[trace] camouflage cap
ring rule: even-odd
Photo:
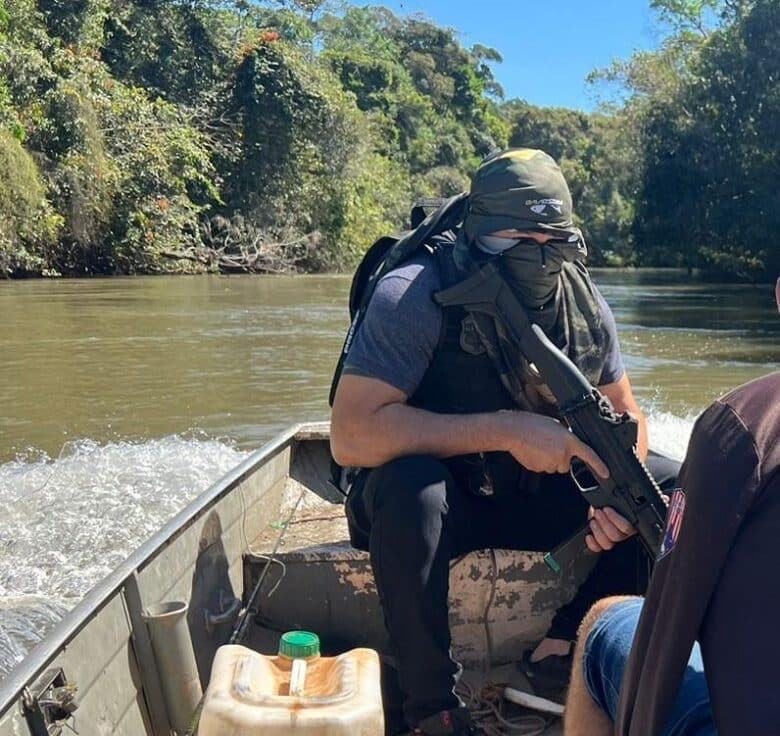
[[[469,241],[473,241],[477,236],[508,229],[541,231],[567,238],[581,232],[574,226],[571,194],[558,164],[546,153],[538,149],[514,148],[501,151],[488,157],[481,163],[472,180],[467,214],[464,220],[464,228]]]

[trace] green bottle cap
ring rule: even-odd
[[[312,632],[302,631],[291,631],[283,634],[280,640],[279,647],[279,654],[291,659],[305,659],[320,656],[320,641],[318,636]]]

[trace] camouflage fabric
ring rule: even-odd
[[[605,362],[605,336],[600,308],[593,291],[593,285],[585,267],[579,262],[565,263],[560,274],[559,285],[553,304],[543,312],[528,312],[529,321],[539,324],[548,336],[577,366],[593,385],[598,385]],[[506,328],[501,322],[481,313],[472,313],[470,317],[479,336],[505,387],[520,408],[557,416],[557,407],[552,395],[509,336]]]
[[[568,186],[557,163],[545,152],[536,149],[519,148],[503,150],[485,159],[474,174],[469,194],[469,203],[464,222],[464,230],[469,241],[473,242],[478,236],[506,229],[536,230],[563,238],[582,233],[574,226],[572,199]]]
[[[540,150],[520,148],[500,152],[488,158],[480,165],[472,181],[468,209],[454,248],[453,257],[458,271],[465,277],[473,273],[487,257],[498,258],[505,280],[526,307],[529,320],[539,325],[553,342],[575,363],[592,384],[597,385],[604,367],[606,335],[602,326],[602,317],[594,286],[581,259],[587,252],[580,230],[574,226],[571,195],[559,167],[549,155]],[[509,337],[505,326],[484,314],[472,313],[474,327],[508,391],[522,408],[556,414],[552,396]],[[563,242],[544,245],[524,242],[501,254],[488,256],[475,245],[481,236],[507,229],[543,232]],[[532,249],[551,252],[554,257],[545,263],[543,254],[537,261]]]

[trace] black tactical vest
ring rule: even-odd
[[[418,388],[408,401],[409,405],[437,413],[464,414],[487,412],[519,408],[503,385],[498,373],[479,338],[467,312],[461,307],[444,307],[440,339],[430,364]],[[471,491],[482,495],[523,490],[533,493],[537,484],[536,474],[522,468],[508,452],[491,452],[451,458],[445,461],[456,479]],[[441,276],[442,289],[458,282],[459,277],[451,257],[451,245],[445,242],[433,245]]]

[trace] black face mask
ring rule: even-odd
[[[555,240],[542,244],[530,239],[521,239],[515,246],[502,252],[500,263],[505,277],[525,305],[530,308],[540,308],[549,302],[556,294],[563,263],[575,261],[583,256],[583,247],[580,240],[571,241]]]

